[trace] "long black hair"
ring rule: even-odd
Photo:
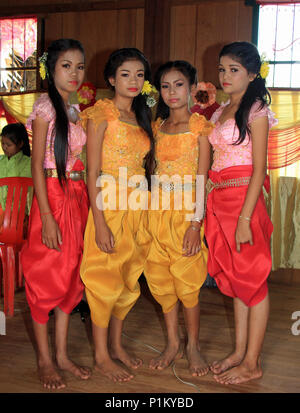
[[[151,186],[151,176],[154,172],[155,166],[155,158],[154,156],[155,144],[151,125],[152,113],[150,108],[146,103],[146,97],[140,93],[138,96],[134,97],[132,104],[132,109],[136,116],[137,123],[147,134],[150,140],[150,149],[144,159],[145,175],[150,189]],[[129,60],[138,60],[144,65],[144,79],[151,82],[151,76],[150,65],[143,53],[135,48],[122,48],[111,53],[104,69],[104,78],[109,88],[114,90],[114,86],[112,86],[109,80],[111,78],[115,78],[117,69],[125,62]]]
[[[261,77],[260,72],[261,65],[262,63],[257,48],[252,43],[246,42],[234,42],[224,46],[219,55],[219,59],[223,56],[228,56],[242,65],[247,70],[248,74],[256,75],[254,80],[250,82],[247,89],[242,98],[238,109],[235,114],[235,120],[239,130],[239,137],[236,142],[233,143],[236,145],[241,144],[245,139],[247,133],[250,137],[250,130],[248,121],[250,109],[255,102],[260,102],[260,108],[271,103],[271,97],[266,87],[265,80]]]
[[[30,147],[28,135],[27,131],[25,127],[22,123],[13,123],[7,125],[3,128],[1,132],[1,136],[4,136],[12,141],[17,146],[23,143],[21,150],[23,154],[29,157],[30,157]]]
[[[54,130],[55,134],[54,145],[54,152],[59,182],[66,179],[66,165],[68,154],[68,142],[69,122],[64,102],[55,85],[54,78],[55,66],[60,54],[69,50],[79,50],[84,55],[84,50],[82,45],[79,41],[72,39],[58,39],[50,44],[47,50],[48,55],[47,56],[46,66],[47,70],[48,90],[48,94],[56,113],[55,127]]]
[[[192,66],[189,62],[182,60],[177,60],[175,61],[169,61],[162,65],[158,68],[155,74],[154,83],[155,87],[160,91],[161,87],[161,79],[164,74],[172,70],[176,70],[182,73],[186,77],[189,82],[190,86],[197,84],[197,72],[196,68]],[[165,119],[169,117],[170,112],[169,108],[165,103],[162,98],[160,93],[160,95],[157,107],[156,115],[156,119],[160,117],[160,118]]]

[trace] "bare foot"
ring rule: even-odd
[[[100,362],[96,361],[95,365],[95,369],[111,380],[115,382],[125,382],[131,380],[134,376],[126,371],[126,370],[120,367],[109,358],[108,358]]]
[[[59,369],[67,371],[73,374],[74,376],[82,379],[85,380],[89,378],[91,374],[91,370],[86,367],[83,367],[76,364],[69,359],[64,357],[65,358],[58,358],[56,359]]]
[[[110,350],[110,354],[113,360],[114,359],[118,359],[128,367],[135,369],[136,369],[142,365],[142,360],[137,358],[132,357],[127,353],[123,347],[120,347],[116,348],[111,348]]]
[[[224,372],[232,367],[238,366],[242,361],[244,357],[245,356],[234,352],[225,358],[221,360],[217,361],[214,361],[210,366],[210,370],[215,374],[219,374]]]
[[[149,367],[151,369],[163,370],[167,367],[175,360],[182,358],[183,354],[182,348],[181,350],[180,348],[180,344],[172,344],[168,343],[165,349],[161,355],[154,359],[150,360]]]
[[[38,365],[38,372],[39,378],[44,387],[50,389],[61,389],[66,387],[65,383],[64,383],[62,378],[57,371],[53,363],[51,362],[46,364],[40,363]]]
[[[189,369],[193,377],[194,376],[203,376],[209,373],[209,367],[208,365],[202,357],[200,353],[200,346],[198,345],[196,346],[187,346],[186,349],[187,357],[189,364]]]
[[[255,365],[251,365],[244,360],[240,365],[229,370],[220,375],[214,376],[215,380],[220,383],[225,385],[232,384],[239,384],[247,382],[251,380],[260,378],[263,375],[260,363],[258,363]]]

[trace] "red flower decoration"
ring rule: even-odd
[[[95,96],[96,98],[96,87],[90,82],[84,82],[77,91],[77,97],[79,104],[81,112],[82,111],[88,107],[92,106],[94,105],[96,101]]]
[[[195,104],[200,106],[201,109],[204,109],[214,104],[216,100],[216,92],[217,94],[216,88],[212,83],[208,82],[199,82],[197,85],[196,89],[191,93],[192,98]]]

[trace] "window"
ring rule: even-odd
[[[270,61],[270,72],[267,81],[267,87],[288,88],[300,88],[300,4],[288,4],[284,5],[263,5],[259,6],[258,46],[259,52],[266,55],[266,59]]]
[[[38,73],[37,66],[37,18],[32,18],[0,19],[0,93],[4,94],[19,93],[31,91],[35,91],[37,88]]]

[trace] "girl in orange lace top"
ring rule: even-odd
[[[148,213],[148,227],[152,240],[144,271],[151,293],[163,309],[168,337],[168,343],[162,355],[150,361],[150,368],[160,370],[166,367],[181,354],[180,341],[178,334],[178,317],[179,301],[183,304],[188,338],[187,353],[191,375],[200,376],[208,373],[208,367],[200,355],[200,348],[198,339],[199,331],[199,305],[198,298],[200,289],[207,276],[206,264],[207,250],[203,241],[203,234],[201,208],[203,215],[204,186],[210,162],[210,151],[207,136],[214,127],[200,114],[191,114],[188,107],[191,89],[197,86],[196,69],[185,61],[168,62],[160,67],[156,75],[155,85],[161,94],[157,111],[158,118],[154,125],[154,132],[156,144],[156,167],[153,185],[151,189],[151,209]],[[194,215],[194,207],[186,200],[195,198],[195,188],[196,174],[202,179],[202,199],[195,199],[199,204],[199,214]],[[158,193],[158,209],[154,210],[156,193]],[[165,196],[170,196],[170,205],[165,205]]]
[[[96,368],[113,381],[129,381],[133,376],[110,359],[112,354],[128,367],[135,369],[141,365],[141,360],[130,357],[122,346],[121,339],[123,320],[134,305],[140,294],[138,279],[143,271],[149,243],[144,240],[143,223],[146,217],[144,208],[131,208],[130,200],[137,199],[136,192],[147,202],[148,190],[136,190],[134,182],[136,178],[145,184],[145,172],[149,178],[151,174],[149,167],[154,146],[151,125],[151,110],[146,104],[146,99],[141,93],[145,80],[150,80],[150,71],[148,62],[139,50],[130,47],[113,52],[106,65],[104,75],[106,82],[115,92],[112,100],[100,100],[91,108],[86,109],[82,114],[82,122],[87,131],[87,182],[91,207],[89,213],[84,242],[84,252],[81,267],[81,277],[85,285],[87,299],[90,307],[95,347]],[[108,350],[108,326],[110,327],[109,334],[110,350]]]

